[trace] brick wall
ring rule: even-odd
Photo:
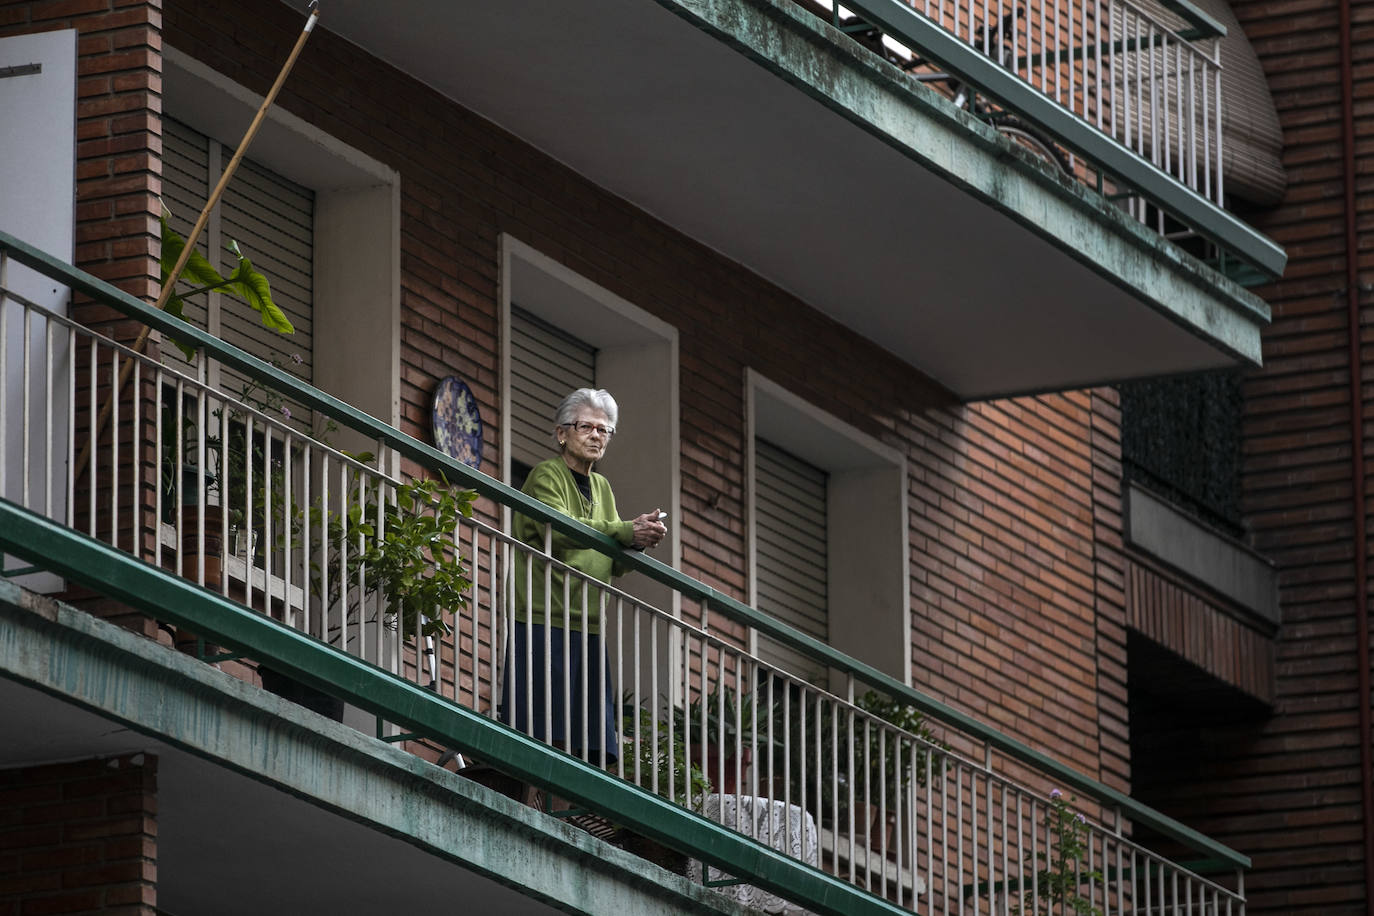
[[[1301,0],[1236,0],[1232,4],[1265,69],[1283,127],[1289,188],[1280,207],[1246,216],[1288,249],[1289,265],[1282,280],[1258,291],[1273,307],[1274,323],[1264,334],[1264,366],[1245,381],[1244,509],[1254,546],[1279,564],[1282,623],[1275,645],[1273,714],[1246,721],[1220,721],[1187,726],[1159,759],[1176,754],[1193,765],[1178,771],[1169,794],[1151,798],[1192,825],[1253,856],[1255,867],[1247,882],[1251,914],[1340,914],[1367,913],[1369,890],[1364,886],[1357,709],[1351,469],[1341,155],[1338,6]],[[1362,137],[1370,131],[1369,102],[1374,89],[1366,75],[1373,46],[1369,29],[1374,3],[1358,0],[1352,5],[1356,31],[1356,111]],[[1358,189],[1360,279],[1367,284],[1374,242],[1366,224],[1373,200],[1366,180]],[[1374,169],[1374,151],[1363,139],[1356,153],[1361,176]],[[1362,291],[1363,324],[1368,326],[1370,297]],[[1364,361],[1371,359],[1369,330],[1363,332]]]
[[[747,366],[907,455],[910,474],[913,659],[917,685],[1082,770],[1124,785],[1130,774],[1121,734],[1125,728],[1117,416],[1112,392],[1076,392],[960,407],[922,374],[753,274],[610,195],[522,142],[329,34],[326,23],[309,42],[277,104],[399,171],[402,191],[402,428],[424,438],[433,384],[450,373],[467,378],[483,409],[491,455],[499,442],[498,239],[506,232],[680,329],[683,570],[730,594],[746,597],[743,379]],[[226,6],[170,4],[161,30],[156,5],[24,4],[0,7],[8,32],[84,22],[79,218],[82,265],[148,296],[154,251],[147,243],[160,165],[157,47],[161,38],[258,93],[266,91],[302,25],[297,12],[269,0]]]
[[[1130,726],[1127,702],[1127,616],[1126,579],[1128,563],[1123,550],[1123,524],[1122,513],[1123,481],[1119,399],[1114,389],[1098,389],[1093,392],[1091,442],[1094,570],[1096,600],[1098,721],[1100,732],[1100,780],[1129,795],[1132,785],[1132,763],[1130,749]]]
[[[680,334],[683,570],[732,595],[746,598],[743,379],[747,366],[907,455],[910,469],[913,656],[917,685],[1094,775],[1099,774],[1104,723],[1113,731],[1108,770],[1119,783],[1127,777],[1121,737],[1124,697],[1111,686],[1099,702],[1099,658],[1122,656],[1120,631],[1100,631],[1094,615],[1099,605],[1119,606],[1119,566],[1093,547],[1100,526],[1120,531],[1114,396],[1079,393],[954,408],[944,392],[910,367],[748,271],[628,205],[513,137],[329,34],[326,19],[307,45],[278,104],[401,173],[403,426],[406,432],[426,438],[430,392],[449,373],[465,377],[481,404],[490,454],[496,454],[500,425],[498,342],[499,235],[508,232],[587,278],[678,327]],[[266,90],[302,21],[284,5],[253,0],[234,6],[235,21],[253,20],[253,30],[238,28],[217,11],[175,3],[166,10],[166,41],[259,93]],[[1094,428],[1107,443],[1094,449]]]
[[[156,911],[156,758],[141,754],[0,771],[0,916],[36,916],[40,914],[125,914],[129,916],[152,916]]]
[[[915,666],[920,678],[935,694],[1087,773],[1099,775],[1100,759],[1096,601],[1098,585],[1094,563],[1092,394],[1084,392],[988,403],[968,408],[925,412],[913,426],[913,585]]]

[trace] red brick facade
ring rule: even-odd
[[[489,454],[496,455],[502,412],[499,402],[499,237],[506,232],[676,327],[680,333],[683,570],[737,597],[746,598],[744,370],[749,367],[906,455],[910,472],[913,662],[916,685],[1083,770],[1126,786],[1124,696],[1118,464],[1114,394],[1073,393],[960,408],[923,375],[767,282],[608,194],[517,139],[332,36],[323,20],[278,100],[281,106],[401,173],[403,429],[426,438],[430,395],[439,378],[455,373],[467,379],[482,406]],[[301,23],[294,12],[276,3],[237,4],[233,15],[259,24],[247,33],[211,10],[171,4],[166,11],[166,42],[258,92],[265,92]]]
[[[1274,701],[1274,641],[1268,627],[1262,627],[1228,600],[1185,580],[1146,558],[1134,557],[1127,561],[1128,625],[1135,632],[1176,654],[1190,665],[1229,686],[1266,704]]]
[[[4,916],[39,916],[43,914],[121,914],[125,916],[152,916],[156,911],[157,835],[156,823],[157,758],[138,754],[125,756],[0,771],[0,913]]]
[[[1127,632],[1167,638],[1141,615],[1145,570],[1128,563],[1122,544],[1120,414],[1113,390],[1084,391],[960,406],[920,373],[748,271],[628,205],[500,129],[331,35],[323,21],[279,98],[278,105],[400,173],[402,286],[401,372],[403,429],[424,439],[434,384],[451,373],[466,378],[482,406],[490,456],[500,439],[499,239],[509,234],[679,329],[682,570],[740,599],[747,597],[745,369],[751,368],[906,456],[908,471],[913,673],[918,688],[1117,788],[1133,787]],[[1363,899],[1354,722],[1348,463],[1340,399],[1344,376],[1338,220],[1324,201],[1339,191],[1339,176],[1324,126],[1338,100],[1325,31],[1312,32],[1313,49],[1286,24],[1297,4],[1243,0],[1236,5],[1269,69],[1290,136],[1291,191],[1283,209],[1258,218],[1291,252],[1289,278],[1267,292],[1277,317],[1266,344],[1266,368],[1249,385],[1248,508],[1258,547],[1282,563],[1285,624],[1278,643],[1276,717],[1207,731],[1207,773],[1199,773],[1196,753],[1179,758],[1177,770],[1151,774],[1152,803],[1257,859],[1249,884],[1253,913],[1352,912]],[[270,0],[228,5],[169,4],[164,31],[158,4],[42,3],[0,5],[0,34],[74,24],[83,29],[78,222],[78,262],[150,299],[155,295],[155,217],[160,168],[160,40],[258,93],[265,92],[302,24],[298,12]]]
[[[1339,5],[1288,0],[1235,0],[1233,6],[1265,69],[1283,127],[1289,187],[1280,207],[1245,216],[1288,249],[1289,264],[1283,280],[1258,291],[1273,307],[1274,322],[1264,335],[1264,369],[1250,374],[1245,389],[1244,508],[1254,547],[1278,564],[1282,620],[1274,648],[1273,712],[1239,721],[1199,722],[1178,730],[1166,752],[1193,756],[1193,766],[1180,761],[1170,773],[1151,774],[1148,800],[1255,858],[1248,885],[1251,913],[1348,914],[1369,912],[1365,865],[1371,839],[1362,834],[1358,709],[1352,471],[1341,124]],[[1353,8],[1356,112],[1361,326],[1369,324],[1368,271],[1374,246],[1367,224],[1374,201],[1367,179],[1374,151],[1368,144],[1372,5],[1355,1]],[[1155,593],[1160,628],[1170,626],[1165,616],[1188,602],[1203,616],[1213,613],[1196,595],[1166,595],[1144,570],[1135,586]],[[1369,417],[1368,368],[1364,368],[1364,416]],[[1363,331],[1364,361],[1370,360],[1370,331]],[[1205,637],[1197,652],[1212,650]]]

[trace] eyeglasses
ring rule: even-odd
[[[563,425],[575,430],[582,435],[588,436],[594,431],[600,433],[604,438],[609,439],[615,435],[615,428],[601,424],[582,421]]]

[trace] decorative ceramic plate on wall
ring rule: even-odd
[[[435,390],[432,407],[432,433],[436,447],[452,457],[474,468],[480,468],[482,451],[482,422],[478,405],[468,386],[457,377],[451,376],[442,380]]]

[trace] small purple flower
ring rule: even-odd
[[[1076,821],[1081,825],[1086,824],[1086,818],[1082,813],[1078,813],[1075,817]]]
[[[282,406],[280,410],[283,417],[288,420],[291,419],[291,412],[288,406]]]
[[[300,365],[303,363],[303,358],[300,353],[293,353],[291,357],[295,364]]]
[[[1060,789],[1055,788],[1050,791],[1049,796],[1051,800],[1057,800],[1061,798],[1063,793]]]

